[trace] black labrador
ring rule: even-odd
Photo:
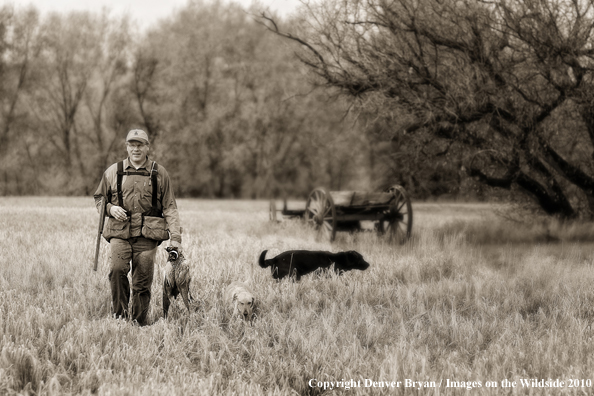
[[[268,250],[264,250],[261,254],[259,260],[259,265],[263,268],[271,267],[271,272],[274,279],[281,279],[287,276],[295,277],[297,281],[303,276],[320,269],[325,269],[334,264],[334,271],[338,274],[355,269],[360,270],[365,270],[371,265],[364,260],[362,255],[356,251],[352,251],[333,253],[325,251],[316,251],[298,250],[286,251],[271,259],[264,259]]]

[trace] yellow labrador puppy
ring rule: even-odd
[[[253,294],[249,288],[244,282],[234,281],[225,289],[225,300],[228,305],[233,305],[234,308],[233,315],[241,315],[244,320],[247,319],[251,320],[252,318],[255,300]]]

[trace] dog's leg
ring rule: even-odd
[[[278,266],[274,266],[274,264],[271,268],[271,271],[273,279],[279,280],[284,276],[280,276],[279,274],[279,270]]]

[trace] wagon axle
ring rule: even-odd
[[[312,220],[318,225],[321,225],[324,221],[324,216],[323,218],[322,214],[319,213],[315,215]]]

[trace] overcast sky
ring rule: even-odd
[[[63,12],[73,10],[79,10],[100,11],[103,7],[107,7],[114,13],[127,13],[137,22],[140,27],[150,26],[159,19],[170,15],[174,10],[179,8],[186,4],[187,0],[0,0],[0,5],[11,4],[19,6],[25,6],[32,4],[42,12],[53,11]],[[299,2],[298,0],[258,0],[265,8],[269,7],[271,11],[275,11],[284,16],[290,15],[295,9]],[[234,2],[242,5],[247,9],[253,0],[234,0]]]

